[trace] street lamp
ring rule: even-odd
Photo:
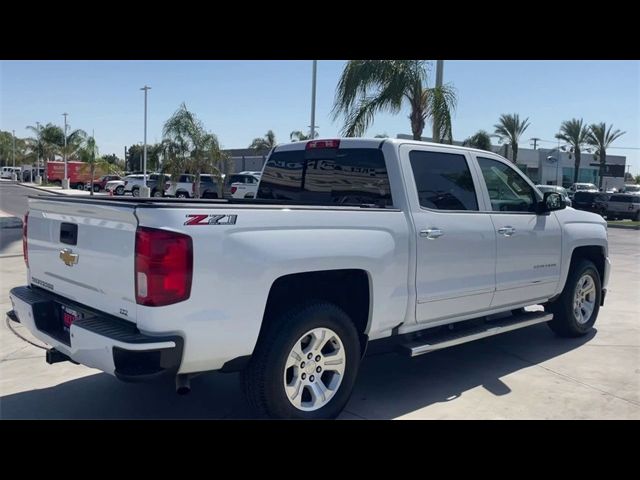
[[[13,148],[12,152],[13,162],[13,167],[12,180],[17,180],[17,175],[15,171],[15,130],[12,130],[12,136]]]
[[[311,115],[311,119],[310,132],[311,140],[315,139],[315,115],[316,93],[316,87],[317,65],[317,60],[313,60],[312,75],[312,94]]]
[[[41,135],[40,122],[36,122],[37,129],[38,135],[37,156],[36,167],[36,174],[35,181],[39,186],[42,182],[42,178],[40,174],[40,162],[41,140]]]
[[[144,138],[143,161],[143,185],[140,189],[140,197],[150,197],[150,191],[147,185],[147,93],[151,88],[146,85],[139,90],[144,90]]]
[[[68,167],[67,162],[67,119],[68,113],[63,113],[64,119],[64,148],[63,152],[64,166],[64,177],[62,183],[62,189],[69,189]]]

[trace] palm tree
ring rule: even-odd
[[[301,131],[297,130],[299,131],[292,131],[290,134],[290,140],[293,141],[302,141],[311,140],[311,133],[305,134]],[[316,129],[314,133],[314,138],[318,138],[319,134]]]
[[[496,137],[497,135],[500,143],[504,142],[511,147],[512,153],[512,160],[514,164],[517,162],[518,142],[520,137],[529,126],[528,119],[527,118],[520,122],[519,114],[516,113],[512,114],[503,114],[501,115],[498,123],[494,125]]]
[[[479,130],[478,132],[464,140],[463,145],[468,147],[475,148],[487,151],[492,151],[491,136],[489,133],[483,130]]]
[[[264,137],[259,138],[255,138],[250,145],[249,148],[255,150],[257,153],[262,154],[269,152],[276,145],[276,141],[275,134],[272,130],[268,130]]]
[[[80,148],[78,149],[77,154],[80,160],[86,164],[81,167],[84,170],[89,167],[91,180],[90,181],[90,195],[94,195],[94,180],[96,169],[108,172],[111,166],[106,160],[101,157],[96,157],[98,150],[94,136],[91,136],[86,138]]]
[[[614,141],[626,133],[617,129],[612,132],[613,125],[610,125],[608,129],[606,128],[606,124],[604,122],[597,124],[592,124],[589,128],[586,139],[586,143],[596,148],[595,155],[599,163],[599,188],[601,188],[606,164],[606,151],[613,142]]]
[[[583,119],[574,119],[562,122],[560,129],[560,132],[555,135],[556,138],[564,141],[571,145],[571,151],[574,156],[574,179],[573,183],[577,183],[578,179],[581,156],[581,148],[586,142],[589,130],[587,126],[583,124]]]
[[[195,197],[199,198],[200,188],[200,173],[210,173],[218,177],[218,195],[222,197],[222,166],[225,161],[226,154],[222,152],[219,142],[215,134],[207,132],[202,122],[182,103],[178,110],[168,119],[163,128],[163,134],[165,141],[166,151],[171,151],[165,169],[174,179],[183,172],[190,172],[196,174],[195,191]]]
[[[344,136],[361,136],[372,122],[376,113],[384,111],[395,114],[399,112],[404,104],[408,104],[410,111],[409,117],[414,140],[420,140],[427,120],[435,124],[438,138],[432,139],[437,142],[444,140],[452,142],[451,127],[451,112],[455,110],[457,101],[455,90],[450,84],[431,88],[427,88],[427,62],[420,60],[353,60],[348,62],[343,71],[336,90],[333,111],[334,120],[343,114],[346,119],[342,132]]]

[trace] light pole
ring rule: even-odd
[[[144,90],[144,136],[143,159],[143,185],[140,189],[140,197],[150,197],[150,192],[147,186],[147,93],[151,88],[146,85],[139,90]]]
[[[316,93],[316,87],[317,65],[317,60],[313,60],[312,75],[312,92],[311,115],[311,119],[310,134],[311,140],[315,139],[315,115]]]
[[[42,182],[42,178],[40,174],[40,161],[41,139],[41,135],[40,124],[41,123],[37,122],[36,123],[38,134],[37,158],[36,165],[36,172],[35,181],[39,186]]]
[[[62,189],[69,189],[68,167],[67,162],[67,119],[68,113],[63,113],[64,119],[64,149],[63,153],[64,165],[64,177],[62,183]]]
[[[13,167],[12,180],[17,180],[17,175],[15,171],[15,130],[12,130],[12,139],[13,147],[12,151],[13,163]]]

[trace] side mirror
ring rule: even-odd
[[[556,192],[545,192],[543,199],[539,204],[538,213],[545,213],[566,208],[566,204],[561,194]]]

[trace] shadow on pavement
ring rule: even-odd
[[[454,400],[467,390],[481,385],[495,396],[508,395],[511,391],[499,378],[522,369],[568,352],[591,340],[595,333],[576,339],[556,338],[544,324],[531,327],[411,359],[394,353],[380,354],[368,357],[363,362],[353,395],[346,411],[370,418],[394,418],[432,404]],[[186,396],[175,395],[174,383],[168,380],[152,384],[125,384],[106,374],[97,374],[65,382],[53,387],[17,393],[0,398],[0,418],[8,419],[187,419],[254,418],[242,396],[237,374],[207,373],[192,379],[192,392]]]
[[[22,254],[22,228],[0,228],[0,255],[13,254]]]

